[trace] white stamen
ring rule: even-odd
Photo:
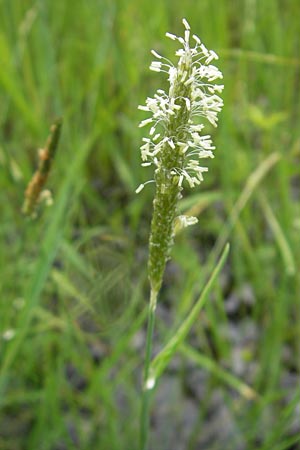
[[[186,30],[190,30],[190,26],[186,19],[184,17],[182,20],[183,25],[185,26]]]
[[[192,36],[194,40],[195,40],[198,45],[202,44],[201,43],[201,41],[199,37],[195,35]]]
[[[161,59],[162,59],[162,56],[155,51],[156,50],[151,50],[151,52],[156,58]]]
[[[160,68],[156,67],[155,67],[151,65],[149,68],[151,70],[156,72],[160,72]]]
[[[169,139],[168,142],[169,146],[173,149],[175,149],[175,147],[174,143],[172,139]]]
[[[137,193],[139,193],[144,189],[145,185],[144,184],[140,184],[139,186],[135,191],[135,193],[139,194]]]
[[[177,36],[171,33],[167,32],[166,35],[166,37],[171,38],[169,39],[176,40],[177,38]]]
[[[187,109],[188,109],[189,112],[191,108],[191,104],[189,98],[186,97],[185,100]]]
[[[153,119],[149,118],[150,119],[146,119],[142,121],[139,125],[140,128],[146,126],[148,124],[153,122]]]
[[[140,105],[138,105],[138,109],[143,111],[147,111],[147,112],[151,110],[146,106]]]
[[[188,43],[189,41],[190,36],[190,32],[191,31],[187,30],[185,32],[185,42]]]

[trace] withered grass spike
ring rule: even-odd
[[[22,211],[25,215],[32,216],[34,212],[40,197],[42,191],[44,187],[50,172],[52,164],[58,144],[60,136],[62,124],[62,119],[58,118],[53,124],[50,129],[50,134],[46,142],[45,148],[39,150],[39,160],[38,167],[36,171],[29,182],[25,191],[25,197],[22,209]]]

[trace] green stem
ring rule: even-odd
[[[141,412],[140,435],[140,450],[147,450],[148,448],[149,422],[150,424],[150,403],[152,391],[156,381],[151,379],[150,367],[151,359],[153,338],[155,319],[155,314],[158,291],[151,289],[149,306],[148,313],[147,328],[146,345],[145,356],[144,369],[143,386],[142,399]]]

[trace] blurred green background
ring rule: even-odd
[[[198,216],[199,223],[178,236],[166,274],[158,310],[156,352],[190,310],[216,256],[226,241],[231,243],[230,257],[219,282],[188,339],[159,384],[153,407],[151,448],[156,450],[241,449],[269,450],[300,449],[299,386],[300,356],[300,237],[299,116],[300,68],[300,0],[164,0],[159,2],[120,0],[0,0],[0,306],[0,450],[138,449],[140,385],[148,288],[146,271],[147,247],[153,191],[151,184],[136,196],[135,187],[151,177],[151,170],[140,167],[139,147],[145,131],[137,126],[143,115],[136,107],[157,89],[167,87],[164,77],[149,71],[152,48],[174,60],[174,43],[164,37],[166,31],[182,35],[182,17],[188,20],[194,33],[221,56],[218,65],[224,73],[224,107],[218,129],[208,129],[218,147],[204,183],[190,194],[187,189],[180,209]],[[64,119],[62,136],[48,186],[53,192],[54,206],[40,209],[37,220],[29,221],[20,214],[25,187],[37,165],[37,149],[44,145],[51,122],[59,115]]]

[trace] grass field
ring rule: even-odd
[[[55,0],[0,0],[0,328],[0,450],[138,450],[140,398],[148,292],[147,273],[147,249],[154,189],[150,184],[137,196],[134,189],[151,176],[151,170],[140,167],[140,146],[144,131],[137,126],[143,115],[136,107],[160,87],[165,87],[163,76],[149,71],[152,48],[172,58],[175,46],[164,37],[166,31],[182,34],[182,17],[189,21],[193,32],[220,55],[219,65],[224,75],[224,105],[217,130],[211,129],[217,149],[203,184],[192,192],[186,192],[180,208],[197,216],[200,222],[177,237],[160,296],[154,350],[159,351],[191,310],[221,249],[230,242],[229,258],[192,330],[160,379],[152,405],[150,450],[300,450],[300,171],[300,115],[300,0],[165,0],[157,3],[144,0],[93,0],[66,2]],[[24,190],[37,164],[37,149],[43,146],[55,117],[63,117],[62,135],[48,185],[54,195],[53,207],[41,208],[35,221],[24,218],[21,212]]]

